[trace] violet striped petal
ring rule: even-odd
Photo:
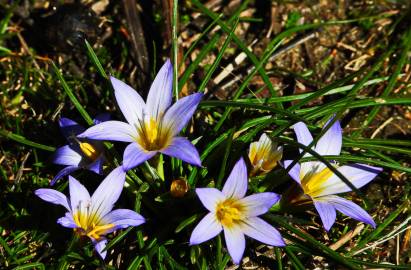
[[[118,121],[107,121],[91,127],[84,132],[76,136],[80,138],[85,138],[97,140],[108,140],[126,142],[133,142],[137,136],[137,129],[130,125],[126,123]]]
[[[58,180],[62,178],[79,169],[81,168],[77,166],[67,166],[58,172],[55,177],[54,177],[50,183],[51,186],[53,186]]]
[[[54,164],[65,165],[77,166],[81,163],[82,158],[81,154],[72,149],[69,145],[65,145],[65,146],[60,147],[56,150],[54,154],[53,153],[52,161]]]
[[[73,217],[71,212],[67,212],[64,217],[59,218],[56,222],[64,227],[69,228],[76,228],[78,227],[76,223],[74,222]]]
[[[236,163],[225,183],[222,191],[224,195],[228,198],[233,197],[231,198],[239,199],[244,197],[246,193],[247,189],[248,181],[248,177],[247,168],[243,158],[240,158]]]
[[[335,195],[328,195],[330,196],[321,197],[321,200],[326,201],[335,207],[335,209],[348,216],[352,218],[370,225],[375,229],[376,225],[373,219],[366,211],[356,204],[350,201]]]
[[[245,223],[241,225],[241,229],[244,234],[252,238],[268,245],[275,246],[284,246],[286,245],[280,233],[271,225],[262,219],[258,217],[249,218]]]
[[[91,208],[90,212],[95,214],[96,218],[102,218],[111,211],[115,203],[118,199],[123,189],[125,178],[126,173],[120,165],[112,171],[101,183],[98,187],[93,194],[91,198]]]
[[[315,147],[315,151],[319,154],[323,156],[328,155],[339,155],[341,151],[342,141],[342,131],[341,126],[339,121],[336,121],[318,141]],[[325,125],[326,128],[333,119],[332,117]]]
[[[293,180],[297,182],[297,183],[301,185],[300,174],[300,165],[301,164],[297,163],[288,171],[288,173]],[[294,161],[290,160],[285,160],[284,163],[284,168],[288,169],[288,168],[291,164]]]
[[[98,241],[97,241],[92,238],[91,238],[95,249],[96,251],[103,260],[104,260],[107,254],[107,250],[104,250],[107,244],[107,239],[103,237]]]
[[[223,228],[222,228],[221,224],[217,221],[214,213],[208,213],[197,225],[194,229],[191,235],[190,240],[190,245],[194,245],[199,244],[213,238],[221,232]]]
[[[382,170],[382,168],[375,167],[367,165],[361,164],[353,164],[340,167],[336,169],[347,178],[356,188],[360,188],[368,183],[374,179]],[[351,188],[338,177],[338,176],[334,174],[321,186],[322,192],[317,196],[323,196],[341,193],[351,191]]]
[[[213,188],[196,188],[195,191],[199,198],[202,203],[206,209],[212,212],[216,211],[217,204],[225,200],[226,198],[222,192],[217,189]]]
[[[140,145],[136,143],[130,143],[126,148],[123,155],[123,165],[122,165],[125,171],[127,171],[131,169],[152,158],[158,152],[154,151],[147,151],[143,149],[142,149]]]
[[[279,201],[280,197],[280,195],[270,192],[262,192],[264,193],[259,193],[248,196],[245,197],[239,200],[238,202],[245,207],[245,209],[247,217],[255,217],[266,213],[275,203]]]
[[[114,89],[114,93],[119,107],[122,113],[127,121],[130,125],[135,126],[139,125],[139,122],[143,120],[143,113],[146,107],[145,103],[139,94],[131,87],[125,83],[113,77],[110,77],[111,82]]]
[[[61,205],[67,209],[69,211],[71,211],[71,207],[69,205],[69,201],[67,197],[62,193],[58,191],[52,189],[48,189],[43,188],[39,189],[38,189],[34,192],[36,196],[37,196],[43,200],[54,204]]]
[[[328,203],[328,201],[322,200],[314,200],[314,205],[322,221],[324,227],[327,232],[328,232],[334,223],[336,218],[336,211],[332,204]]]
[[[165,127],[169,128],[172,135],[177,135],[187,124],[193,115],[197,107],[203,96],[203,93],[197,93],[190,95],[180,99],[169,108],[166,112],[163,119],[163,124]]]
[[[114,231],[118,229],[121,229],[126,228],[130,226],[137,226],[143,224],[145,221],[144,217],[134,211],[127,209],[117,209],[110,212],[103,217],[102,222],[102,223],[107,224],[113,224],[114,226],[113,228],[107,231],[106,230],[106,234]]]
[[[311,134],[306,125],[302,122],[299,122],[295,124],[294,123],[293,128],[297,138],[297,141],[302,144],[306,146],[308,146],[313,140],[313,138]],[[301,153],[302,151],[302,149],[298,149],[300,150]]]
[[[64,117],[59,119],[59,123],[60,129],[64,137],[67,139],[72,136],[77,136],[75,135],[79,134],[85,130],[85,128],[74,121],[68,118],[64,118]]]
[[[74,213],[78,210],[82,213],[86,213],[86,210],[90,203],[90,195],[86,188],[77,180],[73,177],[69,175],[69,186],[70,200],[72,212]]]
[[[105,161],[105,159],[104,155],[102,155],[99,157],[93,162],[88,165],[87,164],[87,169],[92,171],[96,173],[101,175],[103,172],[103,165]]]
[[[199,154],[197,150],[191,142],[185,138],[181,137],[174,137],[168,147],[160,151],[162,153],[182,160],[190,164],[201,167],[201,162]]]
[[[240,226],[234,226],[229,229],[224,227],[224,231],[225,239],[228,251],[232,259],[235,264],[239,265],[243,256],[245,248],[245,238]]]
[[[149,114],[155,119],[159,120],[164,114],[168,107],[170,107],[172,100],[173,71],[173,66],[168,58],[162,67],[157,74],[150,88],[148,95],[146,104],[148,104],[146,108]]]

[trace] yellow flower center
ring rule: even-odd
[[[218,221],[225,227],[230,227],[234,225],[240,223],[243,218],[244,206],[240,204],[237,200],[229,199],[226,200],[222,202],[221,202],[217,205],[216,216]]]
[[[321,171],[317,173],[307,173],[302,180],[302,186],[305,194],[315,198],[316,197],[321,194],[325,187],[324,186],[325,182],[333,175],[333,172],[327,167]]]
[[[99,157],[100,153],[93,145],[87,142],[81,142],[80,141],[79,146],[84,155],[88,158],[94,161],[95,160]]]
[[[168,129],[165,128],[152,117],[147,121],[143,121],[137,129],[139,135],[137,139],[137,143],[141,146],[147,151],[161,150],[167,147],[171,142],[171,135]]]
[[[99,224],[100,222],[100,218],[97,218],[95,214],[90,217],[87,213],[83,213],[80,211],[76,211],[73,216],[73,219],[75,223],[79,228],[75,229],[80,235],[84,235],[94,239],[99,240],[101,236],[106,234],[108,230],[114,227],[114,224]],[[88,208],[87,207],[87,212],[88,212]]]

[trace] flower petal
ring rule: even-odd
[[[350,201],[340,197],[332,195],[329,196],[321,197],[321,200],[325,200],[329,203],[333,205],[335,209],[348,216],[359,221],[366,223],[370,225],[374,228],[377,226],[372,218],[366,211],[356,204]]]
[[[296,163],[289,171],[288,173],[292,179],[296,181],[297,183],[301,185],[300,174],[300,164],[298,163]],[[284,163],[284,168],[286,168],[286,169],[290,166],[293,161],[291,160],[285,160]]]
[[[59,218],[57,221],[57,223],[67,228],[78,228],[78,227],[74,221],[71,212],[67,212],[64,217]]]
[[[54,177],[50,183],[51,186],[53,186],[56,182],[57,181],[62,178],[79,169],[81,168],[77,166],[67,166],[58,172],[55,177]]]
[[[262,192],[264,193],[259,193],[248,196],[241,199],[238,202],[246,208],[247,214],[245,214],[249,217],[253,217],[261,215],[267,212],[275,203],[279,201],[280,197],[281,196],[277,194],[272,192]]]
[[[257,217],[249,218],[245,223],[241,225],[241,229],[245,235],[257,240],[268,245],[275,246],[284,246],[286,245],[280,233],[271,225],[262,219]]]
[[[234,226],[229,229],[224,227],[224,231],[225,239],[228,251],[232,259],[235,264],[239,265],[243,256],[245,248],[245,238],[240,226]]]
[[[185,138],[181,137],[175,137],[170,144],[166,149],[159,151],[162,153],[182,160],[190,164],[201,167],[201,162],[199,154],[197,150],[191,142]]]
[[[104,250],[107,244],[107,239],[103,237],[98,241],[92,239],[93,244],[96,251],[103,260],[104,260],[107,254],[107,250]]]
[[[72,212],[75,213],[77,209],[81,211],[81,213],[86,213],[85,210],[89,205],[90,201],[90,195],[86,188],[77,180],[73,177],[69,175],[69,186],[70,200]]]
[[[52,160],[53,164],[66,165],[72,165],[79,166],[80,162],[81,162],[82,158],[81,154],[72,149],[68,144],[57,149],[53,155]]]
[[[106,234],[116,230],[126,228],[130,226],[137,226],[143,224],[145,221],[144,217],[143,217],[134,211],[127,209],[117,209],[115,210],[110,212],[103,217],[102,222],[104,224],[113,224],[114,226],[113,228],[105,232]]]
[[[208,240],[214,237],[219,234],[222,230],[222,226],[221,225],[217,220],[214,213],[208,213],[198,224],[194,229],[191,235],[190,240],[190,245],[194,245],[199,244]]]
[[[326,231],[329,231],[333,224],[334,224],[336,217],[336,211],[334,207],[329,203],[325,201],[322,201],[314,200],[314,205],[322,221],[324,227]]]
[[[293,127],[295,134],[296,132],[297,141],[302,144],[306,146],[308,146],[313,140],[313,138],[311,134],[306,125],[302,122],[299,122],[295,124],[294,123]],[[302,152],[302,149],[300,149],[300,152]]]
[[[185,97],[180,99],[169,108],[166,112],[163,119],[163,125],[168,128],[173,135],[177,135],[183,128],[183,127],[187,125],[188,121],[190,120],[196,109],[203,96],[203,93],[197,93]]]
[[[65,138],[68,139],[72,136],[75,136],[80,133],[84,131],[85,129],[84,127],[80,125],[76,122],[68,118],[60,118],[59,121],[59,125],[62,133]]]
[[[137,129],[130,125],[124,122],[116,121],[107,121],[91,127],[84,132],[78,135],[79,138],[85,138],[99,140],[109,140],[125,142],[133,142],[137,136]]]
[[[196,188],[195,190],[200,200],[204,206],[208,210],[212,212],[215,212],[218,203],[223,201],[226,199],[223,193],[217,189],[213,188]]]
[[[172,100],[173,72],[173,66],[168,58],[162,67],[157,74],[150,88],[147,99],[147,109],[150,115],[155,119],[160,119],[164,114],[167,109],[171,104]]]
[[[139,94],[131,87],[125,83],[113,77],[110,77],[111,82],[114,89],[114,93],[119,107],[125,118],[130,125],[134,126],[138,125],[141,120],[143,120],[143,113],[146,107],[145,103]]]
[[[243,158],[240,158],[235,165],[225,183],[222,191],[225,196],[229,198],[230,197],[239,199],[244,197],[246,193],[247,190],[248,180],[247,168]]]
[[[102,155],[99,157],[93,162],[87,166],[87,169],[92,171],[96,173],[101,175],[103,172],[103,165],[105,161],[105,159],[104,155]]]
[[[360,188],[368,183],[374,179],[382,170],[382,168],[375,167],[367,165],[361,164],[353,164],[340,167],[336,169],[347,178],[356,188]],[[322,192],[317,196],[322,196],[336,194],[351,191],[351,188],[338,177],[338,176],[334,174],[321,186]]]
[[[48,189],[43,188],[39,189],[38,189],[34,192],[36,196],[40,197],[42,200],[55,204],[64,206],[68,211],[71,211],[71,207],[69,205],[69,201],[67,197],[62,193],[58,191],[52,189]]]
[[[103,217],[111,211],[115,203],[118,199],[123,189],[125,178],[126,173],[120,165],[112,171],[101,183],[93,194],[91,198],[91,208],[90,212],[94,214],[97,220]]]
[[[136,143],[130,143],[126,148],[123,155],[123,168],[126,172],[127,171],[137,166],[153,157],[157,152],[155,151],[146,151],[140,147],[141,146]]]
[[[341,151],[342,141],[342,131],[341,126],[339,121],[336,121],[318,141],[315,147],[315,151],[319,154],[323,156],[324,155],[339,155]],[[333,119],[332,117],[325,125],[326,128]]]

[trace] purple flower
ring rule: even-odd
[[[125,150],[123,158],[123,166],[126,171],[135,167],[159,153],[175,157],[194,165],[201,166],[201,162],[197,151],[190,141],[185,138],[177,136],[193,115],[203,95],[199,92],[180,99],[171,106],[172,98],[172,80],[173,69],[169,59],[160,70],[151,86],[146,104],[137,92],[129,86],[116,78],[111,77],[111,81],[117,102],[127,122],[113,121],[108,121],[92,127],[83,132],[79,137],[100,140],[110,140],[126,142],[130,143]]]
[[[190,245],[195,245],[206,241],[214,237],[223,230],[228,251],[235,264],[240,264],[245,248],[245,235],[253,238],[268,245],[277,246],[286,246],[279,232],[273,227],[258,216],[265,213],[279,200],[280,196],[274,193],[266,192],[252,195],[244,197],[247,190],[248,178],[246,165],[242,157],[235,165],[224,186],[222,191],[212,188],[197,188],[196,192],[204,206],[210,211],[200,222],[193,231],[190,240]]]
[[[351,188],[346,184],[323,163],[319,161],[310,161],[297,164],[289,171],[289,175],[300,185],[305,195],[311,199],[320,216],[325,229],[329,231],[336,219],[336,210],[350,217],[368,224],[375,228],[375,223],[369,214],[355,203],[334,195],[336,194],[351,191]],[[350,164],[339,167],[335,164],[336,169],[350,181],[356,188],[360,188],[375,178],[378,173],[382,171],[382,168],[374,167],[368,165],[358,164]],[[339,155],[341,151],[342,141],[342,129],[338,120],[333,125],[318,141],[313,150],[319,154],[324,156],[329,155]],[[307,127],[304,123],[300,122],[293,126],[298,142],[307,146],[313,141],[313,139]],[[286,168],[291,164],[292,160],[286,160],[284,164]],[[304,157],[311,156],[307,152]],[[330,119],[326,125],[330,122]]]
[[[67,166],[57,173],[49,185],[53,185],[56,181],[74,171],[82,168],[90,170],[98,174],[102,174],[103,168],[103,164],[105,160],[103,153],[103,145],[99,142],[90,140],[78,139],[76,136],[81,133],[86,129],[76,122],[67,118],[61,118],[59,121],[60,128],[62,132],[69,144],[61,147],[57,149],[52,158],[53,163]],[[109,116],[108,114],[101,114],[94,119],[94,123],[97,124],[108,120]]]
[[[106,247],[107,239],[103,236],[118,229],[126,228],[130,226],[137,226],[145,222],[144,218],[132,210],[122,209],[112,210],[114,204],[118,199],[122,191],[125,180],[125,173],[121,166],[111,172],[102,182],[91,197],[89,193],[83,185],[74,178],[69,175],[69,188],[70,196],[69,198],[60,192],[52,189],[39,189],[35,191],[35,195],[48,202],[64,206],[69,211],[63,216],[56,221],[61,225],[68,228],[72,228],[81,235],[89,237],[93,243],[96,250],[104,260],[107,252],[102,250]]]

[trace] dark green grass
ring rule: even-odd
[[[158,52],[157,58],[173,55],[173,63],[177,65],[177,12],[199,11],[209,27],[204,28],[183,59],[187,65],[175,86],[175,94],[187,86],[193,91],[205,91],[211,80],[235,54],[245,53],[247,65],[251,66],[251,72],[240,74],[241,79],[228,101],[212,98],[201,103],[192,123],[185,133],[198,147],[204,167],[197,168],[164,156],[164,181],[158,176],[162,174],[152,163],[147,163],[128,173],[126,186],[117,207],[135,209],[148,219],[147,223],[140,227],[123,230],[111,235],[108,246],[109,254],[105,261],[100,260],[93,251],[90,241],[78,238],[71,231],[56,224],[56,219],[64,214],[63,208],[42,202],[32,194],[36,188],[46,187],[59,168],[49,162],[51,152],[65,143],[59,132],[56,119],[61,115],[75,119],[85,125],[90,125],[94,116],[100,112],[110,111],[114,119],[122,119],[116,107],[111,88],[107,80],[107,74],[113,74],[127,81],[128,75],[117,69],[130,54],[126,42],[116,35],[115,42],[122,52],[112,52],[110,48],[104,47],[94,51],[90,44],[84,43],[85,71],[81,77],[70,71],[69,65],[38,59],[34,51],[20,55],[12,55],[19,48],[15,34],[6,29],[11,23],[11,8],[3,14],[0,24],[0,55],[11,60],[2,62],[0,76],[4,81],[1,86],[0,131],[1,184],[0,201],[0,265],[2,269],[172,269],[223,269],[231,263],[221,236],[198,246],[189,247],[188,242],[192,229],[205,212],[192,190],[196,187],[215,186],[220,188],[236,160],[247,153],[249,143],[258,139],[260,132],[265,131],[291,151],[286,153],[298,162],[305,153],[295,154],[298,146],[325,163],[331,170],[335,170],[328,160],[335,160],[343,164],[353,162],[382,166],[384,170],[375,181],[388,189],[394,189],[397,184],[391,176],[391,172],[410,174],[411,143],[408,138],[369,137],[377,127],[391,116],[379,112],[392,108],[410,108],[411,98],[403,93],[409,92],[409,84],[400,80],[409,61],[411,30],[404,27],[407,16],[403,13],[386,15],[394,22],[384,38],[390,42],[382,42],[369,62],[356,72],[346,74],[328,84],[319,82],[318,90],[300,94],[282,95],[269,79],[273,71],[265,68],[270,57],[299,34],[312,30],[326,29],[336,25],[352,26],[366,22],[369,26],[382,16],[378,14],[360,15],[348,20],[328,21],[299,25],[289,22],[288,27],[268,42],[259,56],[248,48],[248,42],[235,31],[244,20],[240,17],[240,13],[254,4],[250,1],[243,1],[240,6],[228,14],[217,14],[204,6],[201,1],[193,0],[190,6],[173,10],[173,37],[171,54]],[[347,244],[334,251],[329,246],[355,227],[358,222],[338,215],[337,222],[327,236],[318,217],[312,212],[282,213],[275,209],[263,217],[281,231],[283,237],[289,241],[287,247],[271,250],[248,238],[245,256],[249,257],[252,265],[277,269],[310,269],[316,266],[349,269],[378,268],[410,269],[406,257],[397,265],[393,257],[385,256],[380,250],[388,247],[387,242],[361,252],[357,252],[395,231],[400,231],[399,225],[409,216],[409,183],[403,182],[396,193],[389,197],[371,198],[361,189],[348,194],[375,218],[378,227],[374,230],[367,226]],[[343,140],[343,150],[340,156],[323,157],[296,142],[290,127],[298,121],[304,121],[315,135],[313,145],[324,132],[320,128],[333,114],[345,123],[354,117],[358,124],[352,133],[346,128]],[[282,193],[293,183],[284,169],[279,168],[266,176],[251,179],[249,190],[254,192],[271,191]],[[178,178],[185,178],[192,188],[183,199],[172,198],[169,193],[171,181]],[[108,154],[112,162],[107,171],[120,164],[124,145],[107,143]],[[81,171],[74,173],[92,192],[103,178],[88,172]],[[266,98],[258,98],[252,80],[259,76],[270,96]],[[201,64],[210,54],[216,57],[201,76],[197,74],[204,69]],[[55,188],[67,193],[67,181],[60,181]],[[188,60],[189,52],[198,50],[195,60]],[[300,78],[315,80],[300,73]],[[260,18],[256,18],[249,23],[258,23]],[[376,87],[383,87],[383,92],[377,92]],[[400,85],[404,91],[395,93]],[[341,177],[349,186],[350,180]]]

